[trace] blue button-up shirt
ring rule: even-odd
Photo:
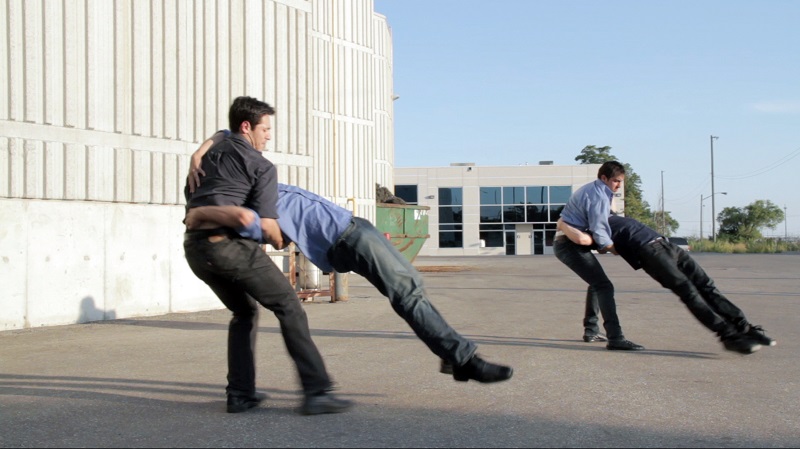
[[[328,251],[350,225],[352,218],[352,212],[320,196],[306,190],[293,186],[278,183],[278,197],[277,208],[279,217],[277,220],[282,232],[287,239],[295,243],[300,251],[304,255],[315,265],[325,272],[332,272],[333,268],[327,256]],[[256,219],[251,226],[237,230],[243,237],[263,242],[260,224],[260,217],[255,215]]]
[[[611,237],[611,229],[608,222],[613,194],[610,188],[598,178],[593,182],[582,186],[571,195],[560,216],[564,222],[580,230],[591,232],[594,241],[601,249],[613,244]]]

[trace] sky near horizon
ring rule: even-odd
[[[642,179],[643,196],[653,209],[659,209],[663,183],[664,208],[681,224],[676,235],[699,236],[701,198],[711,195],[711,135],[719,137],[713,141],[715,208],[717,215],[726,207],[744,207],[757,200],[769,200],[786,210],[787,221],[763,233],[800,237],[800,0],[674,0],[670,1],[612,0],[374,0],[374,10],[386,17],[392,32],[395,103],[395,167],[447,166],[456,162],[471,162],[481,166],[508,166],[552,161],[557,165],[572,165],[585,145],[610,146],[612,155],[631,166]],[[703,234],[711,235],[711,197],[703,201]]]

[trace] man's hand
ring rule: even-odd
[[[205,176],[206,174],[202,169],[202,158],[214,144],[221,142],[225,138],[225,134],[221,131],[216,133],[204,141],[201,145],[192,155],[190,159],[190,171],[187,177],[187,182],[190,193],[194,193],[197,188],[200,184],[200,176]]]
[[[190,160],[190,172],[187,181],[190,193],[194,193],[197,188],[200,184],[200,176],[205,176],[206,173],[201,169],[202,161],[202,155],[198,155],[198,152],[195,152],[192,156]]]
[[[192,208],[194,209],[189,209],[184,220],[188,230],[192,230],[202,222],[198,216],[198,212],[196,208]]]

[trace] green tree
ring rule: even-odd
[[[717,216],[717,220],[720,225],[719,236],[724,239],[734,242],[738,242],[754,240],[762,237],[761,228],[773,229],[784,220],[784,213],[780,207],[768,200],[758,200],[743,208],[729,207],[723,209]]]
[[[642,198],[641,179],[629,164],[623,162],[626,172],[624,185],[625,195],[625,207],[624,212],[625,216],[633,218],[668,236],[678,229],[679,223],[670,216],[669,212],[665,212],[665,220],[666,228],[662,230],[660,212],[651,212],[650,204]],[[600,164],[618,159],[610,153],[611,146],[598,147],[594,145],[590,145],[583,148],[575,160],[582,164]]]

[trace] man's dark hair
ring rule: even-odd
[[[599,167],[597,178],[600,179],[603,175],[608,179],[621,175],[625,175],[625,170],[624,165],[616,161],[608,161],[604,163]]]
[[[240,127],[242,123],[246,121],[250,123],[252,127],[259,123],[264,115],[274,115],[275,111],[270,105],[255,98],[246,96],[240,96],[234,100],[229,110],[229,128],[232,132],[236,133],[240,132]]]

